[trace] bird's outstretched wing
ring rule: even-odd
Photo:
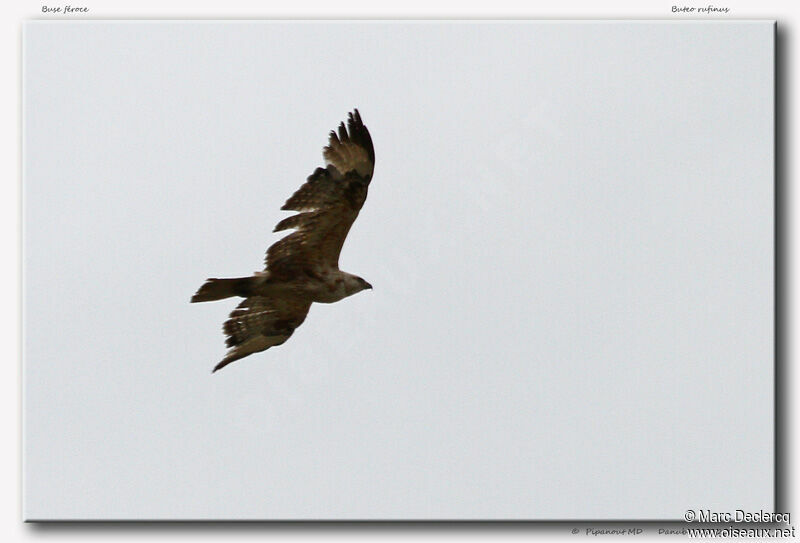
[[[285,342],[305,319],[311,304],[310,301],[288,296],[274,297],[252,296],[245,299],[231,312],[230,317],[223,325],[223,330],[227,337],[226,344],[230,349],[223,360],[214,368],[214,372],[235,361],[256,352],[262,351]]]
[[[372,177],[375,157],[371,137],[357,109],[348,115],[347,127],[342,122],[337,131],[331,131],[328,145],[322,150],[327,168],[318,168],[284,205],[281,209],[300,212],[279,222],[274,231],[290,229],[296,230],[272,245],[267,251],[266,268],[274,278],[295,278],[299,272],[320,267],[338,267],[338,260],[345,239],[367,196],[367,189]]]

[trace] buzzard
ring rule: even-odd
[[[302,186],[288,199],[281,209],[300,212],[278,222],[274,232],[295,229],[292,233],[276,242],[267,250],[265,268],[249,277],[207,280],[192,297],[191,302],[213,301],[236,296],[244,298],[223,325],[228,352],[212,373],[239,359],[284,343],[303,322],[312,303],[333,303],[372,286],[362,278],[339,270],[338,261],[345,238],[365,201],[373,172],[375,156],[371,137],[357,109],[348,115],[347,126],[341,122],[337,131],[330,132],[328,145],[322,150],[326,168],[318,167]]]

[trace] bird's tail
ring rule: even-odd
[[[248,297],[254,294],[254,290],[257,285],[263,281],[262,277],[255,276],[250,277],[222,279],[212,278],[207,280],[194,295],[191,300],[192,303],[199,302],[214,301],[235,296]]]

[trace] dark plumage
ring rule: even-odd
[[[208,279],[192,298],[192,302],[212,301],[237,296],[245,298],[233,312],[223,326],[229,351],[223,360],[215,367],[215,371],[236,360],[285,342],[305,319],[312,302],[332,303],[372,286],[361,278],[339,270],[338,261],[344,241],[366,198],[374,167],[375,156],[371,137],[357,110],[348,115],[347,127],[341,122],[337,132],[331,131],[328,144],[323,150],[326,167],[316,169],[303,185],[289,198],[281,209],[300,212],[278,222],[275,232],[290,229],[295,230],[268,248],[264,271],[249,277],[226,279]]]

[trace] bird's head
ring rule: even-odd
[[[348,296],[367,289],[373,289],[372,285],[362,278],[357,276],[351,276],[347,282],[346,289]]]

